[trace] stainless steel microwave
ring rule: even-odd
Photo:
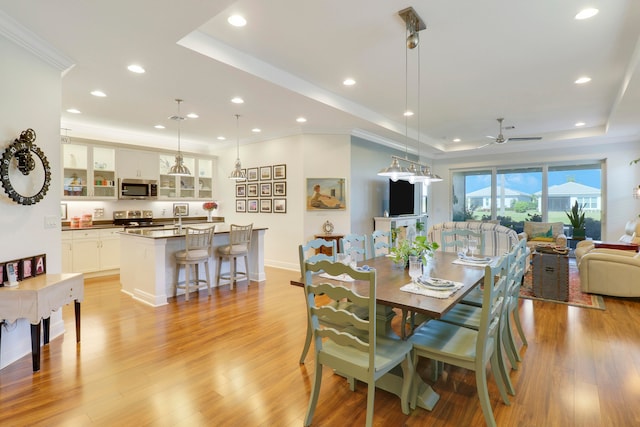
[[[121,178],[119,181],[119,191],[118,195],[119,199],[142,200],[148,200],[157,199],[158,191],[158,187],[157,180],[129,179]]]

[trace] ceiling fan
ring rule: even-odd
[[[505,138],[503,134],[503,130],[510,130],[515,129],[515,126],[509,126],[503,127],[504,118],[497,118],[499,125],[499,132],[497,137],[490,136],[490,138],[494,138],[494,141],[477,147],[478,149],[483,148],[489,146],[493,144],[503,144],[510,141],[528,141],[541,140],[543,137],[513,137]]]

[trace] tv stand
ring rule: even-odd
[[[423,224],[425,233],[427,228],[427,214],[422,214],[418,215],[406,215],[390,217],[374,217],[374,230],[391,231],[396,230],[396,234],[397,238],[402,239],[405,237],[410,227],[417,233],[415,229],[416,224],[419,220]]]

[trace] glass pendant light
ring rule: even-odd
[[[179,176],[190,176],[191,174],[188,168],[184,165],[183,158],[180,147],[180,122],[185,119],[185,118],[180,115],[180,105],[183,100],[181,99],[175,99],[178,105],[178,114],[169,118],[178,122],[178,151],[175,157],[175,161],[174,165],[170,167],[168,175]]]
[[[237,150],[237,156],[234,168],[230,175],[229,174],[229,179],[239,181],[246,180],[246,176],[241,166],[241,162],[239,156],[239,117],[241,117],[237,114],[234,116],[236,117],[237,137],[237,142],[236,146]]]

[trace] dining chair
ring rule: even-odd
[[[352,234],[347,234],[339,240],[339,252],[349,255],[351,259],[357,262],[363,260],[369,259],[370,255],[367,236],[366,235]]]
[[[500,339],[500,320],[505,304],[505,296],[508,273],[508,256],[502,256],[494,265],[485,267],[482,313],[478,330],[464,327],[438,320],[432,320],[417,328],[408,340],[413,344],[414,352],[414,369],[420,357],[425,358],[475,371],[476,385],[481,406],[484,416],[487,426],[496,426],[488,393],[486,367],[489,362],[496,379],[501,397],[506,405],[510,405],[504,385],[500,379],[498,360],[495,341]],[[412,399],[416,399],[417,391],[417,379],[412,386]]]
[[[466,229],[452,229],[450,230],[442,230],[441,235],[441,250],[449,252],[459,252],[462,248],[466,247],[465,243],[465,239],[474,238],[478,239],[477,251],[480,255],[484,255],[485,251],[485,247],[484,234],[481,232],[476,232]]]
[[[511,364],[513,369],[517,369],[517,365],[515,361],[522,362],[519,350],[517,347],[513,330],[513,323],[515,323],[516,328],[522,342],[523,346],[529,346],[521,323],[519,309],[520,305],[519,301],[521,288],[526,270],[527,254],[526,239],[521,239],[516,247],[516,253],[514,265],[515,271],[513,272],[514,278],[511,289],[507,291],[508,300],[506,309],[507,313],[505,317],[507,323],[505,329],[508,335],[509,347],[511,351],[506,354],[512,355],[515,360],[510,357]]]
[[[185,279],[184,283],[179,282],[178,277],[176,277],[176,295],[179,288],[184,288],[185,294],[185,301],[189,301],[190,292],[197,291],[201,282],[206,282],[208,291],[208,295],[211,295],[211,286],[209,262],[212,255],[212,243],[215,229],[215,225],[207,228],[203,228],[185,227],[185,250],[175,253],[175,258],[177,266],[176,273],[179,277],[180,267],[184,265],[185,271]],[[199,263],[204,265],[206,276],[206,280],[200,279],[199,274]],[[195,268],[193,280],[191,280],[191,267]]]
[[[371,235],[370,240],[370,256],[372,257],[383,256],[389,253],[391,246],[391,235],[390,231],[375,230]]]
[[[366,426],[372,426],[373,422],[375,390],[376,381],[397,366],[401,366],[403,377],[400,397],[402,413],[410,414],[409,395],[414,373],[414,367],[411,357],[412,343],[400,339],[377,335],[376,322],[376,270],[361,271],[337,262],[320,261],[316,263],[305,263],[305,294],[313,332],[315,361],[314,380],[304,425],[310,426],[317,404],[321,385],[323,367],[327,366],[342,374],[351,376],[367,384]],[[316,305],[315,295],[323,295],[337,302],[346,299],[356,306],[367,309],[367,318],[361,317],[353,311],[348,311],[340,307],[336,308],[332,305]],[[324,271],[332,276],[345,275],[362,285],[363,294],[358,293],[347,281],[332,281],[314,279],[314,272]],[[349,325],[348,329],[321,328],[319,318],[324,318]]]
[[[234,284],[239,280],[249,280],[249,253],[251,242],[251,237],[253,224],[245,225],[241,225],[231,224],[229,234],[229,244],[217,248],[218,263],[217,261],[216,283],[219,287],[220,279],[229,280],[230,290],[233,290]],[[229,272],[221,275],[221,265],[224,260],[229,260]],[[244,259],[244,272],[237,270],[237,259],[240,257]]]

